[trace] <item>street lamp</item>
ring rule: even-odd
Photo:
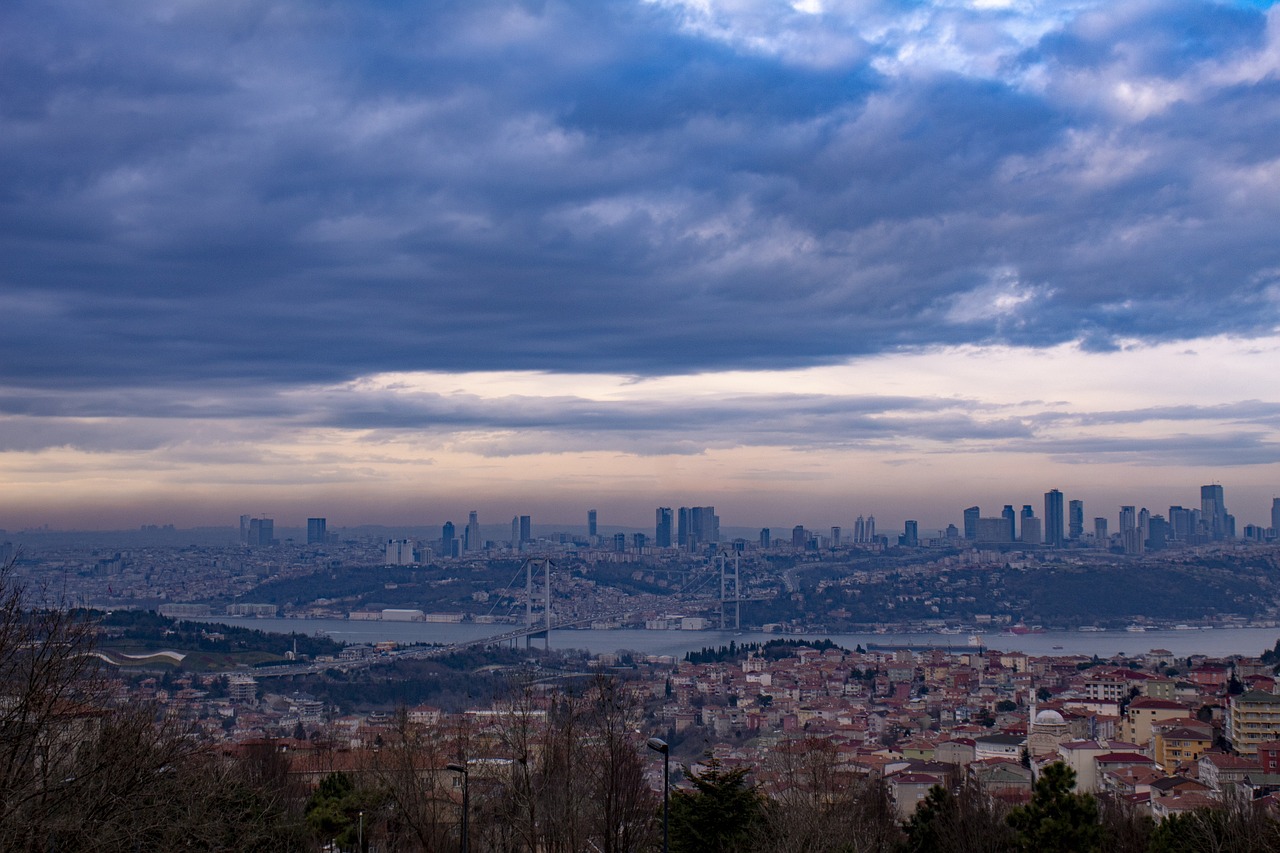
[[[461,853],[468,853],[469,798],[469,771],[465,764],[452,762],[447,764],[447,769],[452,772],[461,774],[463,782],[463,790],[461,836]]]
[[[364,813],[361,809],[359,812],[358,837],[358,848],[359,853],[364,853],[363,836]]]
[[[663,790],[663,853],[668,853],[669,847],[669,745],[661,739],[654,737],[647,739],[647,747],[662,754],[664,763]]]

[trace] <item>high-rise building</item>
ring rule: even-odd
[[[1069,527],[1068,532],[1070,540],[1078,540],[1082,538],[1084,534],[1084,508],[1082,500],[1071,500],[1068,506],[1068,521]]]
[[[510,545],[514,549],[518,549],[522,542],[520,537],[519,520],[519,516],[513,516],[511,523]]]
[[[918,524],[917,520],[908,520],[904,522],[904,532],[901,544],[907,547],[916,547],[919,545]]]
[[[874,543],[877,537],[876,532],[876,524],[874,515],[869,515],[867,518],[865,528],[865,541],[868,543]]]
[[[521,545],[532,542],[531,525],[531,516],[522,514],[519,518],[519,540]]]
[[[1017,518],[1013,505],[1005,505],[1000,516],[1006,520],[1008,527],[1008,537],[1006,541],[1012,542],[1017,540],[1016,518]]]
[[[1170,526],[1163,516],[1158,514],[1150,516],[1148,525],[1147,546],[1149,550],[1162,550],[1170,537]]]
[[[260,547],[271,546],[274,542],[274,520],[267,518],[249,518],[247,542],[250,546]]]
[[[474,510],[469,512],[469,520],[464,535],[464,550],[469,552],[481,551],[483,547],[478,520],[478,512]]]
[[[456,550],[454,544],[456,537],[455,526],[451,521],[447,521],[442,527],[441,545],[442,545],[441,553],[446,556],[453,556]]]
[[[1151,514],[1147,508],[1144,507],[1139,510],[1138,517],[1138,524],[1139,536],[1144,542],[1149,538],[1150,530],[1150,524]]]
[[[719,519],[712,506],[706,507],[693,507],[690,511],[690,517],[691,533],[695,544],[714,543],[719,542]]]
[[[613,540],[615,552],[626,552],[626,534],[621,532],[614,534]]]
[[[1044,543],[1050,547],[1061,547],[1065,544],[1064,525],[1064,505],[1063,494],[1057,489],[1052,489],[1044,495],[1045,506],[1044,523]]]
[[[682,549],[688,549],[692,547],[691,532],[692,532],[691,521],[691,513],[689,507],[680,507],[677,512],[677,546]]]
[[[802,525],[797,525],[793,528],[792,535],[792,547],[798,549],[804,549],[806,544],[807,537],[805,529]]]
[[[1043,544],[1043,539],[1041,519],[1033,516],[1023,516],[1021,524],[1021,540],[1024,544],[1033,545],[1038,545]]]
[[[646,545],[646,535],[643,533],[634,533],[632,537],[633,545],[634,550],[638,553],[642,553]]]
[[[1187,541],[1195,534],[1197,522],[1193,517],[1194,511],[1178,505],[1170,505],[1168,515],[1170,530],[1170,538],[1180,541]]]
[[[854,528],[853,541],[856,544],[864,544],[866,541],[865,520],[863,516],[859,515],[855,522]]]
[[[412,565],[415,561],[413,543],[405,539],[399,540],[388,540],[385,547],[385,565]]]
[[[1137,529],[1137,520],[1136,507],[1131,505],[1122,505],[1120,511],[1118,532],[1123,536],[1126,530]]]
[[[1094,534],[1096,542],[1099,547],[1105,548],[1109,547],[1108,523],[1105,517],[1094,517]]]
[[[593,541],[598,534],[597,521],[597,509],[589,509],[587,519],[588,535]]]
[[[989,518],[979,518],[975,527],[975,534],[974,543],[979,544],[1000,544],[1012,542],[1010,537],[1008,519],[1002,516]]]
[[[977,523],[980,516],[980,508],[976,505],[963,510],[964,538],[969,541],[975,541],[977,533]]]
[[[249,527],[251,519],[250,515],[242,515],[239,517],[240,527],[240,541],[245,544],[249,544]]]
[[[1223,487],[1219,484],[1201,486],[1201,507],[1202,521],[1205,526],[1210,537],[1216,540],[1227,538],[1230,534],[1229,529],[1228,514],[1225,507]]]
[[[1125,554],[1134,555],[1142,555],[1145,551],[1145,543],[1140,530],[1137,526],[1121,530],[1121,538]]]
[[[831,529],[831,548],[838,548],[841,543],[841,539],[842,531],[840,526],[833,526]]]
[[[1280,497],[1274,497],[1271,509],[1271,522],[1272,536],[1276,538],[1280,538]]]
[[[309,545],[325,543],[327,538],[327,522],[326,518],[307,518],[307,544]]]
[[[759,544],[762,549],[769,549],[771,546],[771,528],[762,528],[759,537]]]
[[[655,530],[655,538],[657,547],[668,548],[672,546],[672,510],[668,507],[660,507],[656,509]]]

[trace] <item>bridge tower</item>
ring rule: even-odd
[[[545,648],[549,648],[552,620],[551,597],[551,577],[555,564],[551,559],[544,557],[526,559],[523,566],[526,576],[526,647],[531,647],[533,638],[539,634],[545,639]],[[540,572],[542,581],[540,590],[535,582]],[[535,600],[540,606],[535,622]],[[542,629],[535,629],[540,621]]]
[[[726,604],[730,602],[734,603],[734,630],[741,630],[740,617],[741,592],[739,564],[739,556],[736,551],[733,555],[733,566],[731,579],[728,573],[727,565],[729,554],[721,550],[717,555],[720,574],[720,593],[719,626],[720,630],[725,630],[726,624]],[[732,585],[732,598],[728,594],[728,587]]]

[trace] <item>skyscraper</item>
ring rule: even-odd
[[[1005,505],[1001,513],[1001,517],[1005,519],[1008,525],[1009,532],[1007,541],[1012,542],[1017,541],[1016,517],[1016,513],[1012,505]]]
[[[1044,543],[1050,547],[1061,547],[1065,544],[1064,527],[1064,511],[1063,495],[1057,488],[1045,493],[1044,534]]]
[[[656,509],[655,530],[655,538],[657,547],[668,548],[672,546],[672,510],[668,507],[660,507]]]
[[[690,509],[687,507],[680,507],[677,512],[677,547],[684,549],[691,547],[691,534]]]
[[[1073,540],[1078,540],[1083,537],[1084,529],[1084,508],[1082,500],[1073,500],[1069,502],[1068,514],[1069,526],[1069,537]]]
[[[980,509],[977,505],[965,509],[963,513],[964,533],[965,540],[970,541],[975,541],[977,534],[977,527],[980,516]]]
[[[519,536],[521,545],[532,542],[531,527],[531,516],[522,514],[519,518]]]
[[[450,521],[446,521],[442,528],[441,546],[442,545],[441,553],[446,556],[452,557],[455,553],[455,547],[454,543],[456,538],[455,525]]]
[[[274,520],[267,518],[250,518],[248,529],[248,545],[264,547],[274,544]]]
[[[918,530],[918,522],[915,520],[907,520],[904,524],[903,545],[909,547],[917,547],[919,543]]]
[[[1225,506],[1223,487],[1219,484],[1201,486],[1201,505],[1202,521],[1212,539],[1219,540],[1229,536],[1227,514]]]
[[[327,520],[324,518],[307,518],[307,545],[326,543],[327,535]]]
[[[1131,505],[1124,505],[1120,508],[1118,533],[1123,536],[1125,531],[1137,528],[1137,520],[1136,507]]]
[[[833,526],[831,529],[831,546],[834,548],[838,548],[841,543],[842,529],[838,526]]]
[[[597,509],[589,509],[587,518],[588,536],[594,540],[598,533],[597,524]]]
[[[1108,523],[1105,517],[1095,517],[1094,522],[1094,533],[1096,542],[1099,547],[1105,548],[1109,547]]]
[[[1280,538],[1280,497],[1273,498],[1273,503],[1271,509],[1271,520],[1272,536]]]
[[[865,521],[864,517],[859,515],[855,522],[853,537],[854,544],[863,544],[866,542]]]
[[[762,549],[769,549],[771,546],[771,528],[762,528],[759,535],[759,544]]]
[[[715,543],[719,541],[719,519],[712,506],[705,507],[693,507],[690,511],[690,532],[694,544]]]
[[[473,510],[469,514],[469,520],[464,535],[464,550],[468,552],[478,551],[482,549],[482,544],[478,520],[478,512]]]
[[[874,543],[876,540],[876,524],[874,515],[869,515],[866,520],[865,533],[865,541],[869,543]]]
[[[792,547],[796,549],[804,549],[806,542],[806,532],[803,525],[797,525],[793,528],[792,535]]]

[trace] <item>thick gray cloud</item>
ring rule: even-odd
[[[885,5],[860,11],[865,28],[833,15],[807,17],[764,2],[759,19],[705,18],[671,4],[576,2],[99,4],[69,0],[13,0],[0,11],[0,310],[0,380],[12,387],[166,388],[194,407],[204,386],[332,382],[375,371],[523,369],[651,374],[820,363],[878,351],[971,341],[1043,345],[1076,339],[1102,349],[1125,337],[1153,340],[1273,331],[1280,303],[1280,109],[1276,15],[1214,2],[1130,2],[1022,22],[1043,34],[1019,44],[1009,12]],[[749,27],[786,27],[774,46],[750,36]]]

